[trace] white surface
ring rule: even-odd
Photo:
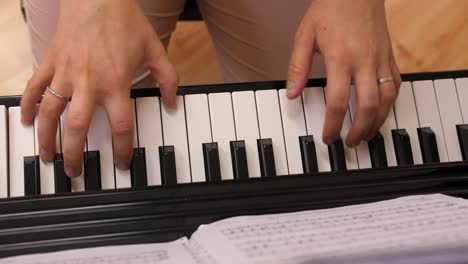
[[[331,171],[328,149],[327,145],[322,141],[322,136],[325,117],[326,112],[326,108],[324,96],[324,89],[320,87],[304,88],[303,97],[304,109],[306,118],[306,122],[308,135],[312,135],[314,139],[315,146],[319,172]]]
[[[187,124],[187,128],[189,140],[189,144],[192,178],[192,182],[202,182],[206,181],[204,164],[203,149],[203,144],[212,142],[211,131],[209,107],[208,106],[208,96],[205,94],[199,94],[195,95],[185,95],[185,101]]]
[[[0,105],[0,198],[8,198],[8,167],[7,160],[8,162],[7,133],[8,128],[7,117],[7,111],[5,106]]]
[[[115,189],[115,183],[114,164],[113,157],[112,138],[112,134],[108,118],[104,108],[97,106],[88,131],[87,151],[100,151],[101,181],[101,186],[103,190]]]
[[[448,162],[448,157],[443,130],[435,93],[433,83],[432,81],[417,81],[413,83],[413,89],[419,121],[420,127],[429,127],[433,130],[435,134],[439,153],[439,157],[441,162]]]
[[[215,93],[208,96],[210,111],[211,126],[212,130],[213,142],[218,142],[218,148],[220,163],[221,175],[223,180],[229,179],[233,179],[233,172],[230,148],[230,141],[236,141],[235,128],[233,114],[232,102],[230,93]]]
[[[351,148],[346,145],[345,140],[350,130],[352,125],[351,118],[350,109],[348,105],[348,110],[345,115],[344,118],[341,131],[341,137],[343,141],[344,148],[344,152],[346,161],[347,170],[355,169],[359,169],[357,154],[356,148]]]
[[[22,125],[20,120],[21,116],[19,107],[10,107],[8,113],[9,111],[9,159],[10,163],[9,166],[10,171],[9,178],[10,197],[17,197],[25,195],[24,188],[24,157],[35,155],[34,144],[34,125],[26,126]]]
[[[380,130],[380,134],[381,133],[384,140],[386,152],[386,154],[388,166],[397,166],[397,163],[395,150],[392,135],[392,130],[397,128],[394,111],[393,107],[389,112],[389,113],[385,121]]]
[[[442,80],[435,80],[434,82],[436,95],[437,99],[444,132],[448,155],[448,161],[461,161],[462,157],[456,129],[456,125],[463,124],[462,116],[460,110],[455,83],[453,79],[446,79]]]
[[[302,95],[292,100],[288,99],[286,93],[286,89],[282,89],[278,91],[284,132],[287,155],[289,174],[298,174],[303,173],[302,159],[301,154],[299,141],[299,137],[307,135],[306,128],[302,98]]]
[[[139,146],[145,149],[147,176],[147,181],[149,186],[161,185],[161,178],[159,154],[159,147],[163,146],[161,117],[160,106],[160,101],[158,97],[144,97],[136,99],[136,104],[138,119],[138,132]],[[179,107],[183,107],[180,104]]]
[[[278,94],[276,90],[264,90],[262,91],[256,91],[256,97],[258,116],[259,121],[260,135],[262,139],[271,138],[273,143],[273,148],[277,175],[288,175],[288,168],[285,149],[283,131],[280,112],[280,108],[278,98]]]
[[[403,82],[401,86],[400,91],[394,106],[396,118],[397,125],[399,129],[406,129],[407,132],[410,138],[413,156],[414,162],[416,164],[422,164],[422,157],[417,130],[419,123],[413,93],[412,86],[410,82]]]
[[[161,107],[162,113],[163,135],[163,141],[165,146],[174,146],[175,152],[175,158],[177,174],[177,183],[191,183],[191,175],[189,161],[189,157],[187,137],[186,129],[184,104],[182,96],[177,96],[177,109],[168,109],[163,103]]]
[[[131,174],[130,169],[126,170],[121,170],[116,167],[115,168],[115,174],[116,188],[128,188],[132,187],[131,184]],[[133,147],[133,148],[137,148],[138,147],[137,136],[138,138],[137,131],[137,127],[136,120],[137,116],[136,115],[135,101],[136,100],[132,99],[132,109],[134,116],[134,122],[133,126],[134,130]]]
[[[257,141],[260,137],[255,99],[254,91],[245,91],[243,92],[236,92],[232,93],[233,106],[237,139],[245,141],[246,152],[249,172],[249,177],[260,177],[261,175],[259,158],[258,154]]]
[[[456,84],[458,96],[458,101],[459,101],[463,119],[464,123],[464,124],[468,124],[468,78],[462,78],[460,79],[456,79]]]
[[[367,141],[361,141],[361,143],[355,148],[356,150],[358,160],[358,164],[360,169],[371,168],[372,166],[370,157],[370,153]],[[351,90],[350,106],[351,121],[354,121],[356,112],[357,110],[357,101],[355,87],[352,87]]]
[[[3,259],[0,259],[0,264],[91,264],[180,264],[193,264],[198,263],[192,257],[186,247],[187,239],[180,239],[176,241],[165,243],[144,244],[134,245],[112,246],[69,250],[50,253],[28,255]]]
[[[293,213],[235,217],[204,226],[192,235],[191,242],[196,241],[214,257],[216,263],[321,263],[326,260],[343,260],[336,263],[347,263],[347,260],[362,257],[374,257],[375,263],[388,263],[376,261],[383,255],[403,258],[410,253],[423,251],[430,252],[453,248],[468,248],[468,239],[466,221],[468,221],[468,201],[438,194],[423,196],[411,196],[374,203],[357,205],[329,209],[305,211]]]
[[[54,166],[54,162],[45,162],[39,159],[40,165],[39,164],[40,170],[40,184],[41,194],[55,194],[55,181]],[[34,131],[35,151],[35,155],[39,156],[40,154],[38,136],[38,115],[36,115],[34,122]],[[61,149],[60,140],[60,122],[59,120],[56,136],[55,146],[56,144],[55,151],[56,153],[60,153]]]

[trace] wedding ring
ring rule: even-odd
[[[378,79],[378,84],[381,85],[389,82],[393,82],[393,78],[391,77],[385,77]]]
[[[69,100],[69,98],[64,96],[50,88],[49,86],[47,89],[47,91],[53,95],[58,98],[63,99],[67,101]]]

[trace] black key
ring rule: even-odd
[[[133,157],[130,169],[131,177],[131,183],[133,188],[142,188],[147,186],[147,179],[146,160],[145,149],[143,148],[135,148],[134,150]]]
[[[205,177],[207,182],[217,182],[221,181],[221,173],[219,155],[218,148],[218,144],[216,143],[205,143],[202,145],[203,149],[204,164],[205,172]]]
[[[385,144],[384,139],[381,133],[379,132],[376,136],[369,141],[368,144],[370,155],[371,163],[373,168],[384,168],[388,167]]]
[[[392,137],[394,144],[395,152],[398,165],[413,165],[414,163],[412,151],[410,138],[408,134],[405,129],[396,129],[392,130]]]
[[[267,177],[276,176],[276,167],[275,163],[273,146],[272,139],[257,139],[257,144],[259,155],[261,174],[262,177]]]
[[[457,130],[459,141],[460,146],[463,159],[464,160],[468,160],[468,125],[464,124],[465,125],[457,125]]]
[[[66,174],[64,170],[64,164],[63,155],[61,154],[56,154],[54,162],[54,171],[55,193],[67,193],[71,192],[71,181],[69,177]]]
[[[299,141],[301,153],[302,163],[304,173],[308,174],[313,173],[317,173],[318,171],[318,165],[315,146],[314,139],[312,135],[308,135],[310,136],[303,136],[299,137]]]
[[[101,186],[101,177],[100,156],[100,152],[98,151],[89,151],[84,153],[84,158],[85,190],[88,191],[98,191],[102,189]]]
[[[436,135],[432,129],[428,127],[423,127],[425,128],[419,128],[417,129],[419,141],[420,144],[423,161],[425,163],[436,163],[440,162],[437,143],[436,139]]]
[[[164,147],[159,147],[160,164],[161,170],[161,176],[162,184],[165,185],[176,185],[177,183],[177,175],[176,168],[175,153],[174,146],[162,146]]]
[[[31,156],[27,157],[24,157],[24,186],[25,196],[36,195],[40,195],[40,171],[39,156]]]
[[[328,146],[329,156],[332,171],[343,171],[347,170],[346,161],[344,150],[344,147],[342,139],[339,139],[332,144]]]
[[[230,146],[232,162],[234,177],[236,179],[248,179],[249,175],[247,157],[245,143],[245,141],[241,140],[243,141],[232,141],[230,142]]]

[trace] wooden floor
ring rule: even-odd
[[[387,14],[397,61],[402,72],[416,72],[442,70],[468,69],[468,5],[468,0],[387,0]],[[26,26],[22,18],[18,5],[19,0],[0,0],[0,95],[6,95],[21,94],[25,84],[32,73],[30,49]],[[203,22],[185,22],[179,24],[169,50],[170,56],[178,71],[181,78],[181,84],[195,84],[218,83],[222,82],[218,67],[209,36]]]

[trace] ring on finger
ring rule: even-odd
[[[393,77],[387,76],[388,77],[379,78],[378,80],[378,84],[381,85],[382,85],[389,82],[393,82]]]
[[[62,95],[62,94],[59,93],[52,89],[52,88],[49,87],[45,90],[51,94],[60,99],[62,99],[66,101],[69,101],[70,98]]]

